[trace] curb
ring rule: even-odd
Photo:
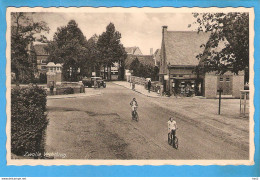
[[[48,97],[47,95],[47,100],[50,99],[60,99],[73,98],[84,97],[88,97],[95,96],[103,94],[99,92],[100,93],[94,94],[87,94],[75,96],[60,95],[56,96],[58,95],[50,96]]]
[[[142,92],[135,90],[133,90],[133,91],[148,97],[154,98],[158,98],[162,96],[152,96],[145,94],[142,93]],[[118,84],[114,82],[113,83],[115,84],[123,87],[127,89],[132,90],[132,89],[126,87],[126,86],[119,84]]]

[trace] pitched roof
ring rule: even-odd
[[[48,44],[35,44],[34,47],[36,54],[37,55],[47,55],[49,54],[45,51],[44,47],[48,46],[46,45]]]
[[[155,64],[154,60],[153,55],[136,55],[128,54],[126,59],[125,62],[125,68],[128,69],[133,61],[136,59],[134,58],[138,58],[138,59],[140,62],[141,63],[145,65],[147,65],[154,66]]]
[[[125,52],[126,50],[127,54],[133,54],[133,56],[138,49],[142,55],[141,49],[140,51],[139,47],[135,47],[137,46],[133,47],[125,47]]]
[[[196,57],[198,54],[203,52],[204,48],[199,47],[203,44],[206,44],[209,39],[210,33],[208,33],[202,32],[198,33],[194,31],[167,31],[167,32],[164,37],[166,55],[167,63],[170,63],[170,65],[177,66],[195,66],[199,64],[199,60]]]

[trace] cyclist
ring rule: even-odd
[[[137,110],[138,104],[135,98],[132,98],[134,99],[130,102],[132,113],[132,119],[134,119],[134,112]]]
[[[168,134],[169,136],[172,132],[174,139],[175,137],[177,127],[177,125],[176,121],[174,121],[173,117],[170,117],[168,123]]]

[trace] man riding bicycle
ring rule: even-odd
[[[175,137],[177,126],[176,120],[175,122],[173,119],[173,117],[170,117],[168,123],[168,134],[171,134],[172,132],[173,137]]]
[[[135,98],[132,98],[134,99],[130,102],[132,113],[132,119],[136,118],[134,117],[135,115],[136,109],[137,111],[138,104]]]

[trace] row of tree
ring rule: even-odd
[[[99,75],[102,67],[104,74],[105,78],[110,78],[111,67],[114,63],[118,63],[120,77],[123,78],[124,74],[124,61],[127,55],[123,46],[120,41],[121,35],[115,28],[114,24],[111,23],[106,27],[106,31],[99,36],[95,35],[87,40],[75,21],[71,20],[66,26],[58,28],[54,36],[52,41],[48,41],[44,36],[40,35],[43,32],[48,32],[49,28],[45,22],[34,22],[32,18],[33,14],[18,12],[11,13],[11,69],[14,73],[18,82],[25,80],[32,82],[34,75],[37,70],[37,64],[36,55],[32,45],[34,41],[48,42],[46,50],[49,54],[48,60],[57,63],[63,63],[64,80],[78,81],[78,77],[89,76],[94,71]],[[201,13],[203,14],[193,13],[196,20],[197,27],[198,32],[203,31],[211,33],[209,41],[201,46],[205,46],[205,51],[196,57],[204,62],[197,67],[196,71],[201,72],[217,71],[223,73],[229,70],[236,73],[242,70],[246,70],[246,81],[248,81],[249,75],[249,13]],[[145,67],[141,64],[136,68],[132,67],[134,71],[134,75],[138,75],[146,77],[150,72],[152,77],[153,72],[150,67]],[[229,42],[219,51],[213,51],[224,41]],[[141,70],[142,68],[147,69],[147,74],[145,70]]]
[[[48,60],[57,63],[63,63],[63,76],[65,80],[73,81],[77,81],[81,78],[85,76],[91,76],[91,72],[96,72],[99,77],[100,71],[103,67],[103,74],[104,78],[111,79],[111,68],[115,63],[119,63],[119,70],[124,66],[124,61],[126,58],[126,53],[124,48],[120,41],[121,35],[115,28],[114,24],[110,23],[106,28],[106,31],[99,36],[95,35],[88,40],[85,37],[75,21],[71,20],[66,26],[58,28],[56,33],[54,35],[53,41],[50,41],[46,50],[49,54]],[[123,74],[122,70],[119,74]]]
[[[116,63],[118,64],[119,72],[119,77],[123,79],[124,73],[124,62],[126,58],[126,54],[125,49],[120,41],[121,35],[115,28],[114,24],[110,23],[106,28],[106,31],[99,36],[95,35],[88,40],[86,39],[78,25],[74,20],[69,21],[67,25],[63,27],[59,27],[55,33],[52,41],[48,41],[43,35],[36,37],[44,31],[48,33],[49,29],[45,22],[34,22],[32,16],[31,17],[24,13],[12,13],[12,27],[11,48],[12,72],[15,73],[17,82],[24,82],[25,78],[26,81],[33,82],[35,72],[37,71],[37,61],[35,51],[31,42],[37,41],[44,42],[48,44],[45,49],[48,54],[48,62],[61,63],[63,64],[63,79],[69,81],[77,81],[85,76],[91,76],[91,72],[96,72],[98,77],[102,68],[104,78],[111,79],[111,67]]]

